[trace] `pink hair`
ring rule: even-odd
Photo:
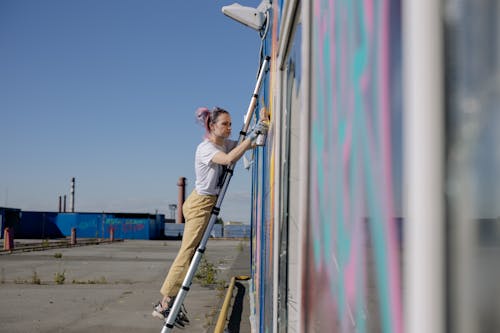
[[[209,137],[210,131],[210,127],[209,127],[211,111],[206,107],[200,107],[195,111],[196,120],[199,124],[205,128],[205,138]]]
[[[227,111],[221,108],[217,107],[215,107],[212,111],[206,107],[199,107],[196,111],[195,113],[196,121],[205,128],[205,138],[208,138],[210,134],[210,124],[211,124],[216,122],[218,117],[221,113],[228,113]]]

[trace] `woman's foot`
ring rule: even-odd
[[[167,318],[170,311],[170,307],[166,306],[167,307],[163,306],[161,302],[157,302],[159,303],[154,304],[153,309],[152,316],[156,318],[164,320]]]
[[[155,304],[153,309],[152,316],[159,319],[166,320],[175,301],[175,297],[171,298],[165,298],[161,301]],[[186,312],[184,305],[181,305],[181,308],[178,313],[176,318],[175,323],[184,328],[185,323],[189,323],[189,319],[187,317]]]

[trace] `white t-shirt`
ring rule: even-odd
[[[226,139],[223,146],[217,145],[207,139],[199,144],[196,150],[195,161],[195,168],[196,180],[195,187],[198,194],[203,195],[217,195],[220,189],[219,182],[219,178],[223,175],[224,166],[213,162],[212,159],[216,153],[221,151],[227,153],[236,147],[237,141]]]

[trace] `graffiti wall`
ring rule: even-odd
[[[422,332],[424,316],[429,328],[457,332],[498,331],[500,302],[498,252],[500,241],[498,173],[500,162],[498,125],[499,78],[498,1],[447,0],[437,5],[432,1],[406,3],[403,23],[401,0],[327,1],[321,0],[299,1],[273,1],[261,51],[273,59],[264,90],[264,101],[271,111],[272,124],[266,147],[259,148],[253,176],[253,310],[255,332],[403,332],[403,310],[407,313],[405,328],[408,332]],[[405,46],[405,88],[408,98],[403,102],[402,61],[402,42]],[[403,266],[410,272],[402,285]],[[403,163],[411,168],[403,175]],[[404,216],[403,201],[409,214]],[[425,39],[424,34],[440,38]],[[440,92],[442,76],[444,97]],[[407,147],[403,152],[403,137]]]
[[[401,30],[399,1],[318,1],[312,2],[311,53],[311,91],[309,215],[305,245],[308,259],[303,268],[303,293],[304,329],[309,332],[333,331],[338,332],[402,332],[402,321],[400,247],[398,225],[401,202],[395,198],[401,195],[401,153],[401,101]]]
[[[290,2],[273,3],[271,24],[263,46],[264,53],[271,56],[271,69],[263,92],[265,103],[271,111],[272,124],[266,147],[257,149],[253,175],[252,289],[254,329],[259,332],[402,332],[401,249],[402,245],[402,111],[401,72],[401,9],[399,0],[361,1],[318,1],[298,2],[297,10],[289,11]],[[291,13],[296,16],[291,29],[286,30],[283,23]],[[300,191],[303,178],[308,179],[306,191]],[[300,206],[305,207],[306,217],[301,217]],[[282,47],[285,32],[287,48]]]

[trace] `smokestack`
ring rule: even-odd
[[[73,212],[75,211],[74,203],[75,187],[75,178],[73,177],[71,181],[71,185],[70,200],[70,211]]]
[[[59,196],[59,208],[58,212],[62,212],[62,196]]]
[[[177,186],[179,187],[178,194],[178,215],[176,223],[185,223],[184,218],[182,210],[182,208],[185,198],[185,192],[186,178],[184,177],[180,177],[178,181]]]
[[[66,195],[64,195],[63,208],[63,212],[66,212]]]

